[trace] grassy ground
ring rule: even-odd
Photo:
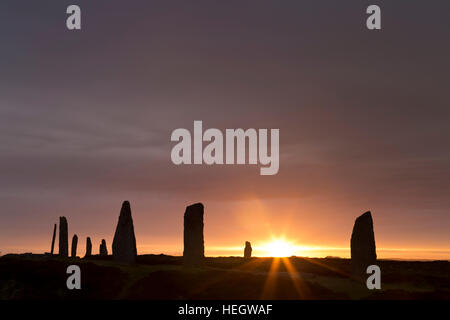
[[[235,257],[206,258],[204,268],[187,269],[182,266],[182,258],[162,255],[149,255],[139,256],[136,264],[130,265],[118,264],[112,261],[111,257],[102,257],[95,256],[89,259],[62,259],[40,255],[8,255],[0,258],[0,300],[21,299],[43,300],[52,299],[245,299],[450,299],[450,263],[442,261],[424,262],[378,261],[382,272],[382,290],[368,290],[363,283],[353,280],[350,276],[350,261],[346,259],[331,258],[317,259],[295,257],[278,259],[268,258],[253,258],[249,260]],[[81,270],[82,290],[67,290],[66,285],[66,267],[72,264],[80,265]]]

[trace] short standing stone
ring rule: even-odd
[[[68,257],[68,226],[67,219],[64,217],[60,217],[59,230],[59,255],[63,257]]]
[[[377,260],[375,241],[372,217],[370,211],[368,211],[356,219],[351,238],[351,261],[353,274],[358,277],[365,275],[367,267],[376,263],[376,258]]]
[[[137,252],[135,235],[130,205],[128,201],[124,201],[121,209],[120,214],[113,241],[112,247],[113,259],[120,262],[133,263],[136,261]]]
[[[85,257],[90,257],[92,254],[92,243],[90,237],[87,237],[86,242],[86,252]]]
[[[107,246],[106,245],[106,241],[103,239],[101,242],[100,247],[100,251],[99,249],[100,256],[107,256],[108,254]]]
[[[78,238],[76,234],[73,237],[72,242],[71,253],[71,257],[74,258],[77,256],[77,250]]]
[[[248,241],[246,241],[245,244],[244,254],[244,258],[248,259],[251,258],[252,250],[251,243]]]
[[[184,241],[183,264],[187,266],[200,266],[203,264],[204,256],[204,242],[203,231],[204,225],[203,221],[204,211],[204,207],[202,203],[197,203],[187,207],[184,216]]]

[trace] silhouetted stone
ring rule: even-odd
[[[99,252],[100,256],[107,256],[108,254],[107,246],[106,245],[106,241],[103,239],[101,242]]]
[[[54,253],[54,249],[56,234],[57,224],[54,224],[54,227],[52,239],[51,250],[50,254],[53,255]]]
[[[85,257],[90,257],[92,254],[92,243],[90,237],[87,237],[86,242],[86,252]]]
[[[248,259],[251,258],[252,250],[251,243],[247,241],[245,242],[244,257],[244,258]]]
[[[128,201],[124,201],[121,209],[120,214],[113,241],[112,247],[112,251],[114,260],[122,262],[130,263],[134,263],[136,259],[137,253],[136,242],[133,223],[131,212],[130,205]]]
[[[60,217],[59,230],[59,255],[63,257],[68,257],[68,226],[67,219],[64,217]]]
[[[351,261],[353,274],[356,276],[362,276],[366,275],[366,270],[369,265],[376,264],[376,250],[372,216],[371,215],[370,210],[356,219],[351,238]]]
[[[71,253],[71,257],[74,258],[77,256],[77,250],[78,238],[76,234],[73,237],[72,242]]]
[[[204,239],[203,234],[204,222],[203,224],[204,207],[202,203],[197,203],[187,207],[184,216],[184,241],[183,264],[187,266],[200,266],[203,264],[204,256]]]

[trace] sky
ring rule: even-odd
[[[354,219],[369,209],[372,213],[379,258],[450,259],[450,100],[449,96],[450,48],[450,1],[376,1],[382,10],[382,31],[368,31],[365,26],[367,1],[194,1],[42,1],[3,0],[0,6],[0,252],[49,252],[53,227],[60,215],[68,218],[70,238],[76,232],[83,253],[86,236],[92,237],[95,253],[102,238],[111,245],[122,201],[130,200],[139,253],[183,254],[183,215],[186,206],[201,201],[205,206],[205,250],[207,255],[242,255],[245,241],[251,241],[256,255],[264,255],[264,243],[283,237],[296,246],[296,255],[325,256],[347,256]],[[193,120],[203,120],[203,128],[278,128],[280,132],[280,168],[277,175],[261,176],[257,165],[175,166],[171,161],[171,132],[179,127],[193,130]],[[76,3],[82,8],[82,31],[66,30],[66,7]]]

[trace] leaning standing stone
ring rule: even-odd
[[[54,224],[54,228],[53,233],[51,247],[51,255],[55,254],[54,253],[54,248],[55,242],[56,232],[57,226],[58,225]]]

